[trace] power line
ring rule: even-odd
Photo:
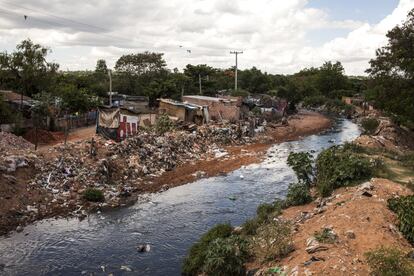
[[[71,22],[76,24],[85,26],[99,30],[107,32],[109,32],[109,30],[105,28],[87,23],[75,20],[60,16],[55,15],[51,13],[45,12],[40,10],[22,6],[14,3],[11,3],[7,1],[0,1],[8,5],[23,9],[32,11],[45,15],[49,16],[66,21]]]

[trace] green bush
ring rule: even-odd
[[[409,196],[399,197],[388,199],[388,205],[389,209],[396,213],[399,220],[398,226],[400,230],[406,239],[412,243],[414,243],[414,196],[413,195]]]
[[[257,233],[257,229],[260,227],[260,223],[258,219],[257,218],[253,218],[246,221],[242,226],[242,234],[249,236],[254,235]]]
[[[210,243],[215,240],[220,238],[222,239],[230,237],[234,228],[229,224],[219,224],[211,229],[201,237],[199,241],[194,244],[190,249],[188,254],[184,260],[183,264],[182,271],[184,275],[197,275],[201,273],[206,258],[206,254]]]
[[[364,133],[367,134],[371,135],[374,134],[379,125],[380,122],[377,119],[373,118],[365,118],[361,121],[361,125],[364,130]]]
[[[93,202],[101,202],[105,201],[105,199],[104,195],[102,191],[94,188],[89,188],[84,191],[83,196],[85,200]]]
[[[259,205],[256,211],[257,215],[257,220],[258,218],[259,223],[266,222],[270,220],[275,217],[279,216],[281,213],[281,206],[277,204],[272,204],[264,203],[260,205]]]
[[[367,262],[371,269],[371,274],[375,276],[409,276],[414,275],[414,267],[413,263],[404,253],[397,249],[382,247],[378,249],[365,254]]]
[[[253,247],[257,258],[263,262],[277,260],[286,257],[289,253],[293,251],[292,238],[292,234],[291,225],[289,222],[281,221],[272,221],[268,223],[261,226],[257,229],[257,234],[253,242]]]
[[[321,152],[318,156],[316,163],[317,175],[317,184],[316,182],[317,189],[321,196],[325,197],[330,195],[334,189],[345,186],[348,186],[365,180],[371,177],[373,173],[373,168],[369,160],[364,157],[354,153],[346,148],[339,146],[335,146]]]
[[[155,125],[155,129],[158,134],[163,134],[174,129],[174,125],[167,114],[162,114],[157,120]]]
[[[304,205],[311,202],[312,201],[312,197],[308,186],[302,183],[293,183],[289,186],[286,200],[286,204],[289,206],[295,206]]]
[[[293,169],[296,174],[298,179],[309,186],[311,184],[311,180],[313,172],[312,163],[312,157],[310,153],[306,152],[301,152],[293,153],[295,152],[290,152],[290,153],[287,160],[287,164]]]
[[[277,217],[282,213],[282,208],[287,207],[286,201],[280,200],[276,200],[271,204],[265,203],[258,206],[256,211],[257,215],[255,218],[246,221],[242,226],[242,233],[248,236],[257,234],[257,229],[263,224],[268,222]]]
[[[204,263],[202,271],[207,275],[227,276],[238,275],[244,275],[245,271],[244,264],[249,256],[248,247],[248,242],[239,236],[232,236],[227,238],[220,238],[216,239],[210,243],[207,249]]]

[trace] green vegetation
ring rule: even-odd
[[[373,166],[368,158],[361,155],[356,154],[349,149],[348,146],[334,146],[320,153],[316,161],[317,173],[317,178],[316,187],[321,196],[325,197],[330,195],[334,189],[341,187],[359,183],[369,178],[373,175]]]
[[[412,77],[414,73],[413,60],[414,50],[411,46],[414,42],[414,10],[411,10],[405,22],[401,25],[397,26],[387,33],[388,44],[376,51],[376,58],[370,61],[370,67],[367,71],[370,75],[370,80],[366,96],[370,100],[374,101],[376,106],[386,111],[395,118],[396,122],[405,124],[414,129],[414,89],[412,85]]]
[[[377,119],[373,118],[364,118],[361,122],[362,128],[364,129],[364,133],[367,134],[371,135],[375,132],[379,125],[379,121]]]
[[[337,237],[330,229],[326,228],[324,228],[324,229],[318,232],[315,232],[314,236],[317,241],[321,243],[333,243],[336,241]]]
[[[206,255],[209,249],[210,244],[214,241],[218,239],[225,239],[230,237],[232,233],[233,229],[231,225],[227,224],[219,224],[214,227],[201,237],[199,241],[194,244],[191,248],[187,256],[184,260],[182,268],[183,275],[197,275],[203,272],[203,268],[206,261]]]
[[[174,126],[173,122],[172,122],[167,114],[161,114],[163,115],[159,116],[156,122],[155,129],[158,134],[163,134],[166,132],[173,130]]]
[[[281,221],[272,221],[259,227],[253,243],[253,246],[256,257],[263,262],[272,261],[283,258],[293,251],[292,238],[292,233],[291,226],[289,222]]]
[[[302,182],[307,185],[310,186],[313,174],[312,161],[312,156],[307,152],[291,152],[288,157],[287,162],[287,163],[294,171],[299,181]]]
[[[403,233],[404,237],[412,243],[414,243],[414,196],[406,196],[402,197],[392,198],[388,200],[388,206],[391,210],[397,214],[399,221],[398,226],[400,231]]]
[[[83,196],[85,200],[93,202],[101,202],[105,201],[105,199],[104,195],[102,191],[94,188],[89,188],[84,191]]]
[[[309,186],[306,185],[302,183],[293,183],[289,185],[286,201],[286,205],[289,206],[295,206],[304,205],[311,202],[312,201],[312,197],[310,193]]]
[[[368,252],[365,254],[368,264],[371,269],[371,274],[375,276],[407,276],[414,275],[414,264],[404,253],[397,249],[381,247],[373,251]]]
[[[269,204],[265,203],[258,206],[256,213],[257,213],[257,217],[260,222],[265,222],[269,221],[278,216],[281,214],[281,206],[279,203],[279,201],[275,201],[273,204]]]
[[[244,263],[249,256],[248,246],[248,242],[240,236],[233,236],[226,238],[218,238],[212,241],[209,245],[206,252],[205,256],[204,265],[201,271],[207,275],[228,276],[235,275],[244,275],[245,272]]]

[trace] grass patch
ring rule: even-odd
[[[321,243],[333,243],[336,241],[337,237],[337,235],[327,228],[325,228],[322,230],[314,233],[314,236],[317,241]]]
[[[371,269],[371,274],[375,276],[409,276],[414,275],[414,267],[413,263],[404,253],[397,249],[382,247],[376,250],[368,252],[365,254],[367,262]]]
[[[83,194],[83,198],[88,201],[95,202],[103,202],[106,200],[102,191],[94,188],[89,188],[85,190]]]

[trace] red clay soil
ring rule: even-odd
[[[159,177],[147,180],[153,181],[151,185],[145,185],[143,188],[148,192],[153,192],[157,191],[164,185],[171,187],[177,186],[197,180],[197,172],[204,172],[203,177],[210,177],[228,173],[237,169],[242,166],[260,162],[263,158],[268,148],[274,144],[298,139],[304,136],[318,133],[330,127],[332,123],[330,119],[318,113],[312,112],[302,112],[297,115],[290,117],[288,126],[281,126],[270,129],[265,137],[258,143],[239,146],[229,146],[224,148],[229,154],[228,156],[218,159],[213,158],[205,160],[195,161],[176,168],[175,170],[166,172]]]
[[[36,138],[39,145],[50,144],[55,144],[64,139],[64,133],[62,132],[53,132],[45,130],[39,129],[37,131],[34,129],[29,129],[22,137],[33,144],[36,144]]]
[[[256,275],[265,275],[269,268],[287,266],[288,275],[293,268],[297,267],[298,275],[369,275],[370,272],[364,254],[381,246],[397,248],[405,252],[409,252],[413,249],[397,229],[395,225],[397,221],[396,215],[387,208],[387,198],[398,196],[413,194],[409,189],[401,185],[385,179],[374,179],[370,181],[373,185],[372,197],[364,196],[357,192],[358,187],[342,188],[335,191],[332,201],[328,202],[326,211],[300,223],[295,224],[297,230],[293,235],[293,243],[295,250],[286,258],[279,262],[272,262],[265,265],[258,263],[248,263],[249,268],[261,267],[260,271]],[[320,231],[328,225],[338,235],[337,242],[324,244],[329,250],[309,254],[305,251],[307,239],[313,236],[315,232]],[[297,221],[301,216],[302,212],[313,212],[316,206],[315,202],[308,205],[290,208],[283,211],[282,217],[288,220]],[[325,260],[313,262],[305,267],[304,263],[313,257]],[[356,237],[351,238],[345,233],[352,230]]]

